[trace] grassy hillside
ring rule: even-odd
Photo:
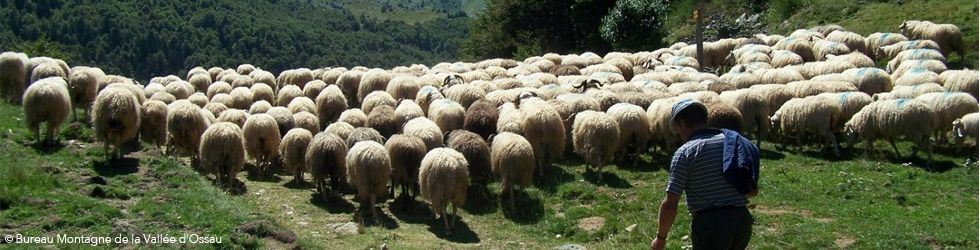
[[[851,31],[864,35],[876,32],[900,32],[899,25],[905,20],[927,20],[939,23],[950,23],[959,26],[963,34],[964,43],[967,47],[965,56],[953,55],[949,60],[951,70],[966,67],[978,69],[978,2],[970,0],[878,0],[874,1],[858,0],[772,0],[767,3],[762,13],[766,25],[765,29],[772,33],[786,35],[796,29],[803,29],[822,24],[838,24]],[[673,10],[669,24],[673,29],[666,39],[670,43],[692,36],[694,26],[686,21],[695,5],[685,2],[673,6]],[[744,12],[747,7],[735,1],[711,1],[706,9],[716,12],[728,12],[735,17]]]
[[[344,9],[350,12],[356,16],[364,16],[380,20],[387,20],[404,22],[410,24],[432,21],[439,18],[458,17],[474,17],[480,13],[485,7],[482,0],[369,0],[365,1],[361,0],[329,0],[328,2],[332,7]]]
[[[666,154],[645,155],[639,166],[606,166],[605,182],[595,184],[593,176],[586,175],[581,160],[571,156],[517,196],[517,210],[510,209],[496,182],[486,190],[470,189],[467,204],[460,211],[462,221],[451,236],[443,234],[441,220],[435,220],[425,203],[415,201],[403,210],[401,200],[388,200],[382,207],[380,224],[368,220],[366,229],[343,230],[345,223],[356,221],[356,203],[348,192],[339,199],[320,200],[311,186],[300,187],[286,184],[292,177],[280,174],[273,178],[255,178],[244,172],[237,177],[247,188],[242,194],[228,194],[219,190],[187,164],[187,159],[175,160],[163,156],[149,144],[142,151],[130,153],[124,160],[105,163],[100,143],[92,143],[88,126],[74,125],[61,131],[64,139],[59,147],[34,147],[32,136],[24,127],[22,110],[16,106],[1,103],[0,145],[0,211],[0,235],[21,234],[32,236],[63,234],[94,236],[135,233],[182,235],[186,233],[222,237],[222,244],[213,248],[287,248],[295,246],[316,249],[376,249],[383,245],[398,249],[464,248],[501,249],[544,249],[574,242],[592,249],[644,249],[656,232],[655,217],[666,186]],[[810,148],[801,153],[780,149],[767,142],[763,146],[761,195],[750,202],[755,221],[752,246],[764,249],[802,248],[978,248],[977,163],[961,165],[966,158],[976,159],[976,147],[961,154],[945,146],[937,150],[935,168],[922,168],[924,161],[895,159],[884,144],[878,144],[881,151],[846,154],[842,160],[831,160],[831,153]],[[691,244],[688,240],[690,218],[683,204],[667,245],[674,250]],[[0,244],[0,248],[20,248],[24,245]],[[899,143],[903,153],[910,152],[908,143]],[[170,249],[174,245],[153,245]],[[202,245],[183,245],[196,248]]]

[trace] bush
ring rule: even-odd
[[[612,44],[614,48],[622,49],[627,48],[645,50],[651,50],[663,46],[662,38],[665,31],[661,29],[669,12],[669,3],[663,0],[619,0],[616,4],[602,20],[600,30],[601,36]]]

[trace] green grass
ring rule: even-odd
[[[501,199],[499,183],[490,184],[488,197],[475,189],[470,191],[467,205],[460,210],[461,222],[452,236],[443,235],[441,220],[435,220],[425,203],[412,202],[408,211],[401,208],[399,201],[388,200],[381,208],[381,224],[369,222],[361,234],[345,235],[333,232],[331,224],[357,221],[352,193],[326,202],[315,199],[312,187],[290,187],[284,184],[292,177],[279,175],[271,180],[257,180],[242,172],[238,177],[248,188],[242,195],[229,195],[219,190],[184,162],[155,156],[160,153],[154,149],[131,154],[131,158],[138,159],[139,168],[115,165],[105,168],[100,145],[66,141],[66,146],[52,151],[32,148],[32,135],[22,127],[22,110],[10,104],[0,104],[0,134],[0,219],[0,234],[45,235],[63,233],[75,235],[105,235],[134,232],[172,234],[193,233],[223,237],[223,245],[184,246],[189,247],[239,248],[281,248],[297,245],[314,249],[376,249],[384,244],[394,249],[458,248],[539,249],[574,243],[594,249],[644,249],[656,232],[656,217],[667,178],[666,155],[643,155],[640,167],[606,166],[604,183],[594,183],[577,159],[558,163],[545,178],[538,178],[533,186],[517,194],[517,210],[510,210],[506,199]],[[772,143],[765,143],[760,195],[750,201],[755,221],[752,247],[764,249],[849,247],[856,248],[978,248],[977,164],[961,165],[968,158],[977,159],[975,148],[960,154],[945,146],[937,150],[935,168],[922,168],[923,160],[894,160],[890,150],[845,155],[844,160],[830,160],[829,153],[810,148],[801,154],[775,148]],[[690,218],[683,203],[667,244],[674,250],[690,244],[684,236],[689,235]],[[605,225],[590,232],[576,227],[582,218],[603,217]],[[294,232],[298,243],[286,244],[273,239]],[[89,184],[91,176],[103,176],[109,185]],[[99,185],[107,198],[91,197],[91,191]],[[900,151],[908,153],[911,145],[900,142]],[[19,245],[0,245],[4,249]]]
[[[2,103],[0,109],[0,149],[0,223],[0,235],[21,234],[27,236],[55,236],[62,233],[71,236],[105,236],[151,234],[163,234],[178,237],[188,234],[221,237],[221,245],[187,245],[183,247],[228,248],[247,248],[285,246],[260,234],[254,235],[240,229],[244,224],[262,225],[278,232],[280,227],[261,214],[253,213],[254,207],[241,197],[227,195],[185,164],[160,156],[157,149],[131,153],[127,158],[106,164],[101,145],[74,140],[61,142],[62,147],[34,147],[32,134],[24,128],[22,111],[18,106]],[[91,128],[75,125],[79,131],[63,130],[66,135],[91,135]],[[144,244],[140,246],[154,248],[172,248],[176,246]],[[24,246],[0,244],[0,248],[19,248]],[[104,180],[104,185],[99,183],[96,179]],[[85,246],[72,244],[72,248]]]

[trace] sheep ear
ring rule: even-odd
[[[487,143],[492,143],[494,138],[497,135],[495,134],[490,134],[487,138]]]

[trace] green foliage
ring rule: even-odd
[[[249,63],[274,72],[297,67],[351,66],[387,67],[417,63],[431,64],[455,59],[459,40],[466,35],[466,18],[440,18],[412,25],[396,21],[380,21],[355,15],[350,12],[316,1],[284,0],[273,2],[256,0],[150,1],[25,0],[0,2],[0,27],[8,27],[0,31],[0,48],[11,49],[38,47],[42,56],[49,51],[64,51],[70,65],[98,65],[108,73],[131,76],[141,79],[170,74],[180,75],[193,66],[210,66],[233,67],[243,63]]]
[[[34,41],[27,41],[14,45],[12,50],[25,53],[34,56],[44,56],[69,61],[76,56],[63,50],[61,45],[53,42],[43,36]]]
[[[604,54],[612,48],[608,42],[602,39],[598,32],[602,19],[615,2],[611,1],[585,0],[575,1],[553,0],[531,1],[487,0],[485,11],[470,23],[470,36],[462,43],[461,54],[465,59],[474,60],[485,58],[511,58],[520,55],[539,55],[546,52],[565,53],[577,53],[588,51]]]
[[[779,21],[787,19],[795,13],[801,4],[801,0],[771,0],[769,3],[768,13],[769,17],[768,18],[773,21]]]
[[[601,36],[606,40],[612,43],[614,48],[622,48],[652,50],[662,46],[662,40],[663,32],[661,29],[663,25],[669,9],[667,1],[659,0],[619,0],[616,4],[602,20],[602,24],[600,28]]]

